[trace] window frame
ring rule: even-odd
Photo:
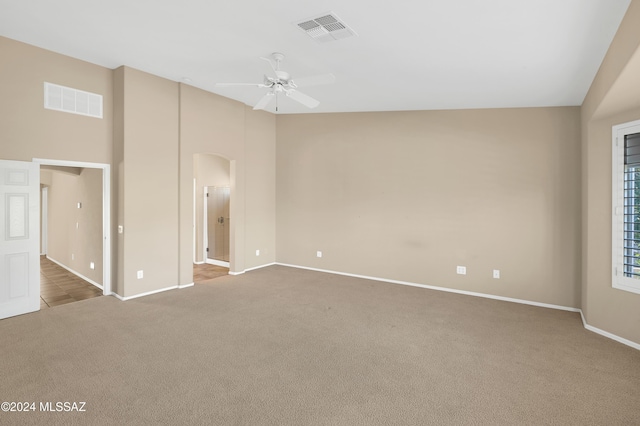
[[[612,126],[612,287],[617,289],[640,294],[640,279],[627,277],[624,274],[624,181],[625,167],[624,163],[625,147],[625,136],[633,134],[640,133],[640,120],[634,121]]]

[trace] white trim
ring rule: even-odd
[[[49,159],[33,158],[32,161],[41,165],[46,165],[72,167],[91,168],[102,169],[102,199],[103,211],[102,213],[103,225],[103,294],[108,295],[112,294],[111,281],[111,191],[110,164],[59,160]]]
[[[584,328],[595,333],[616,341],[631,347],[637,350],[640,350],[640,344],[621,337],[608,332],[590,325],[587,322],[581,309],[580,312]]]
[[[282,266],[308,270],[365,279],[423,288],[434,290],[466,295],[485,298],[528,305],[566,311],[580,313],[584,328],[591,331],[631,347],[640,351],[640,344],[629,340],[592,326],[588,324],[581,309],[576,308],[512,298],[480,293],[427,285],[403,281],[393,280],[375,277],[346,273],[335,271],[275,262],[274,264]]]
[[[276,262],[277,265],[309,270],[365,279],[403,285],[423,288],[440,291],[486,298],[491,299],[511,302],[530,305],[534,306],[574,312],[580,312],[579,308],[568,307],[564,306],[512,298],[488,294],[441,287],[422,284],[404,281],[394,280],[376,277],[353,274],[329,270],[313,268]]]
[[[272,263],[265,264],[249,268],[245,269],[244,272],[249,272],[254,270],[261,269],[266,267],[275,265],[277,264],[276,262],[272,262]]]
[[[194,264],[199,265],[205,264],[205,262],[203,261],[199,262],[194,262]]]
[[[44,186],[46,187],[41,188],[41,242],[40,246],[41,250],[41,255],[46,255],[48,251],[48,187]]]
[[[205,262],[203,263],[219,266],[229,268],[230,264],[228,263],[230,262],[222,261],[215,259],[207,258]]]
[[[181,289],[182,289],[194,286],[194,285],[193,281],[192,283],[183,285],[178,285],[178,288]]]
[[[482,293],[473,292],[401,281],[341,272],[276,262],[272,263],[250,268],[240,272],[229,272],[229,275],[237,276],[253,270],[275,265],[320,272],[359,278],[388,283],[403,285],[428,289],[491,299],[534,306],[579,313],[585,329],[631,347],[640,351],[640,344],[634,342],[592,326],[588,324],[581,309],[577,308],[562,306],[499,296]],[[182,286],[176,286],[128,297],[123,297],[113,293],[118,299],[124,301],[172,289],[191,287],[194,283]]]
[[[122,301],[126,301],[154,294],[171,290],[177,289],[180,287],[176,285],[169,287],[165,288],[151,291],[134,295],[132,296],[128,296],[124,297],[117,294],[118,293],[113,293],[116,297]]]
[[[102,290],[104,290],[103,286],[87,277],[74,270],[58,261],[54,259],[47,255],[46,258],[56,264],[77,276]]]
[[[208,259],[208,254],[207,250],[208,244],[208,216],[207,218],[208,210],[207,202],[208,200],[208,187],[204,185],[203,190],[203,206],[202,229],[203,234],[202,239],[202,257],[205,264]]]
[[[580,310],[580,314],[583,325],[586,328],[587,323],[582,310]]]
[[[192,228],[192,233],[193,245],[192,249],[193,253],[193,264],[200,264],[195,260],[197,260],[196,251],[197,253],[196,236],[196,221],[197,223],[196,216],[196,196],[197,192],[196,187],[196,178],[193,179],[193,210],[192,221],[193,219]]]

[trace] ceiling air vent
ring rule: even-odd
[[[46,82],[44,84],[44,108],[49,109],[98,118],[103,118],[103,97],[100,95]]]
[[[316,41],[321,42],[328,42],[358,35],[335,15],[331,12],[327,12],[316,17],[306,19],[301,21],[295,22],[295,25]]]

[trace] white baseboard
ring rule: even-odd
[[[566,311],[580,313],[584,327],[588,330],[596,333],[631,347],[640,351],[640,344],[629,340],[592,326],[587,323],[581,309],[577,308],[531,301],[500,296],[441,287],[421,284],[403,281],[393,280],[376,277],[366,276],[335,271],[282,263],[276,262],[275,264],[288,267],[303,269],[327,273],[365,279],[423,288],[434,290],[466,295],[504,301]]]
[[[77,276],[82,279],[86,281],[104,291],[104,289],[102,285],[88,278],[58,261],[52,258],[47,255],[46,258],[56,264]]]
[[[275,263],[279,265],[290,267],[334,274],[352,277],[384,282],[403,285],[424,288],[434,290],[479,297],[524,304],[540,307],[555,309],[573,312],[580,312],[579,308],[568,307],[564,306],[525,300],[475,292],[428,285],[404,281],[394,280],[376,277],[353,274],[321,269],[281,263]]]
[[[178,288],[181,289],[182,289],[194,286],[194,283],[193,282],[188,284],[182,285],[178,285]]]
[[[631,347],[637,350],[640,350],[640,344],[637,343],[608,332],[590,325],[586,321],[586,320],[582,311],[580,311],[582,321],[585,328],[586,329],[593,332],[626,345]]]
[[[255,270],[278,264],[276,262],[272,262],[272,263],[265,264],[249,268],[246,269],[242,271],[233,272],[231,271],[230,270],[229,275],[235,275],[233,276],[244,274],[245,272],[249,272]]]
[[[206,263],[203,261],[194,261],[193,263],[197,265],[201,265]]]
[[[265,264],[249,268],[245,269],[244,272],[247,272],[263,268],[274,265],[276,265],[276,262],[272,262],[272,263]]]
[[[125,301],[151,295],[154,294],[171,290],[177,289],[180,287],[176,285],[174,286],[168,287],[143,293],[137,294],[132,296],[128,296],[124,297],[114,293],[112,294],[115,296],[119,299],[123,301]]]
[[[225,267],[229,268],[230,266],[229,262],[221,261],[214,259],[207,259],[204,263],[210,264],[218,266]]]

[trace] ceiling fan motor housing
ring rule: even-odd
[[[288,82],[288,81],[290,78],[290,74],[284,71],[277,70],[276,73],[277,78],[284,83]]]

